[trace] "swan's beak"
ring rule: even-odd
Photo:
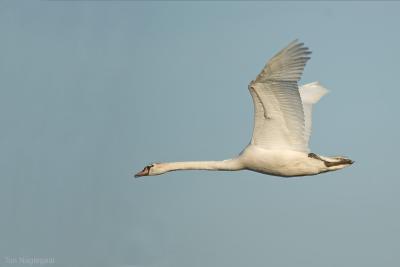
[[[148,176],[149,174],[149,169],[150,168],[146,167],[144,169],[136,174],[135,175],[134,177],[136,178],[144,176]]]

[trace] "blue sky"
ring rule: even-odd
[[[247,2],[35,1],[2,1],[0,5],[0,124],[0,204],[2,215],[0,223],[0,265],[7,266],[6,257],[29,257],[54,258],[56,266],[145,266],[153,267],[213,266],[340,267],[399,266],[400,217],[398,211],[400,181],[397,172],[400,129],[397,117],[400,111],[397,79],[400,39],[398,33],[400,2]],[[357,161],[351,168],[318,176],[286,179],[246,171],[231,173],[191,171],[170,173],[163,176],[134,180],[133,174],[152,161],[213,160],[233,157],[247,145],[251,137],[253,108],[247,85],[259,72],[269,57],[297,37],[314,51],[300,83],[319,81],[331,91],[314,109],[311,148],[313,152],[324,155],[345,155]]]

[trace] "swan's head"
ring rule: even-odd
[[[152,163],[143,168],[144,169],[136,174],[135,173],[135,178],[141,177],[144,176],[150,176],[159,175],[164,173],[168,171],[164,168],[163,169],[163,164],[159,163]]]

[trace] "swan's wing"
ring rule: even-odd
[[[305,122],[305,132],[304,130],[306,145],[308,146],[311,133],[312,129],[312,106],[319,101],[321,97],[328,93],[329,91],[325,88],[318,82],[315,82],[300,86],[299,90],[301,98],[303,105],[304,116]]]
[[[284,149],[308,152],[308,148],[306,143],[304,130],[305,128],[303,108],[297,83],[301,76],[310,53],[309,49],[296,40],[291,43],[272,58],[257,77],[256,80],[251,82],[249,86],[249,90],[252,96],[255,110],[253,135],[251,143],[267,149]]]

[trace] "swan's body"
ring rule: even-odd
[[[250,83],[248,88],[252,97],[254,106],[254,124],[253,135],[250,143],[236,158],[220,161],[201,161],[189,162],[155,163],[147,166],[135,176],[161,175],[166,172],[178,170],[216,170],[225,171],[250,170],[266,174],[289,177],[294,176],[314,175],[325,172],[337,170],[351,165],[353,161],[343,157],[325,157],[310,153],[308,145],[311,132],[311,125],[312,105],[319,101],[321,97],[327,93],[326,89],[317,82],[311,83],[298,88],[298,82],[311,52],[301,43],[294,41],[282,50],[271,59],[254,81]]]

